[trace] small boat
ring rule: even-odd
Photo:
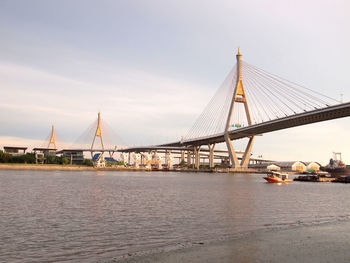
[[[269,173],[268,173],[266,177],[264,177],[265,180],[270,183],[289,183],[293,181],[288,178],[288,174],[286,174],[278,172],[273,171]]]

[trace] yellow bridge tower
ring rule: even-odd
[[[224,135],[232,167],[239,168],[247,168],[248,166],[254,140],[254,136],[250,136],[243,157],[240,163],[238,159],[230,138],[229,134],[229,130],[231,126],[232,117],[234,109],[235,103],[243,103],[248,124],[251,125],[252,123],[249,109],[246,95],[244,89],[243,81],[242,64],[242,55],[239,47],[238,52],[236,56],[237,62],[237,74],[235,86],[231,103],[225,128],[225,133]]]
[[[50,137],[47,148],[50,149],[51,144],[52,145],[54,146],[53,149],[57,149],[55,139],[55,129],[53,124],[52,127],[52,128]]]
[[[102,147],[102,150],[104,150],[104,146],[102,133],[101,122],[101,114],[99,111],[98,115],[97,126],[96,131],[91,145],[91,149],[92,151],[96,140],[96,138],[100,138],[100,142]]]

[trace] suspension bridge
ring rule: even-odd
[[[130,153],[134,154],[134,163],[142,162],[146,159],[154,159],[158,153],[165,153],[165,159],[170,159],[171,153],[180,155],[180,159],[188,164],[194,163],[195,168],[199,168],[201,158],[208,158],[210,168],[214,168],[214,158],[228,158],[229,166],[237,170],[248,168],[248,164],[252,160],[251,155],[255,137],[262,134],[313,123],[350,116],[350,102],[344,103],[268,72],[249,64],[242,60],[242,55],[239,48],[236,57],[236,63],[225,79],[223,83],[200,115],[188,133],[179,141],[158,145],[119,148],[113,147],[106,147],[103,132],[110,129],[107,124],[103,125],[100,112],[96,121],[84,132],[82,137],[87,137],[88,144],[75,149],[71,147],[60,152],[76,153],[81,152],[100,153],[98,161],[102,160],[103,153],[108,152],[111,158],[115,152],[121,152],[125,162],[130,162]],[[244,151],[236,151],[232,142],[240,139],[247,139],[248,141]],[[53,128],[50,137],[48,147],[57,148]],[[216,149],[216,144],[224,143],[227,150]],[[121,138],[114,134],[120,143]],[[149,154],[153,153],[152,158]]]

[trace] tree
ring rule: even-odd
[[[33,164],[31,163],[36,163],[36,161],[35,154],[33,153],[26,153],[26,155],[24,155],[24,163],[29,163]]]
[[[0,151],[0,162],[3,163],[7,163],[12,162],[12,155],[8,153],[4,153],[3,151]]]
[[[46,157],[46,163],[49,164],[53,164],[57,163],[56,160],[55,156],[49,155]]]
[[[83,163],[83,165],[92,166],[93,166],[93,161],[89,159],[85,159]]]
[[[62,157],[61,162],[63,165],[69,164],[70,162],[70,160],[68,158]]]

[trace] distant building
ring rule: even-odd
[[[56,156],[56,153],[57,149],[51,148],[33,148],[33,152],[36,154],[37,153],[43,153],[45,157],[48,156]]]
[[[270,164],[272,165],[268,165],[266,168],[267,170],[274,171],[281,170],[281,167],[278,166],[274,164]]]
[[[36,161],[36,163],[44,163],[48,156],[52,156],[55,157],[57,149],[51,148],[33,148],[33,151],[35,155]]]
[[[267,162],[263,162],[259,164],[251,165],[250,167],[258,168],[262,169],[273,170],[294,171],[302,172],[307,170],[307,166],[304,162],[298,161],[272,161]]]
[[[12,155],[24,155],[27,149],[27,147],[18,147],[8,146],[4,146],[4,152],[7,153],[11,154]]]
[[[319,171],[321,166],[321,164],[317,162],[309,162],[311,163],[307,163],[307,170]]]
[[[293,171],[304,172],[307,170],[307,167],[305,163],[300,161],[295,162],[292,166],[292,169]]]
[[[252,165],[250,167],[258,168],[262,169],[266,169],[273,170],[268,168],[270,167],[274,167],[275,166],[281,169],[278,170],[289,170],[293,169],[291,168],[294,163],[295,162],[286,162],[280,161],[282,162],[274,161],[270,161],[266,162],[262,162],[258,164]]]
[[[59,151],[58,150],[57,154],[61,154],[62,156],[63,157],[69,159],[71,164],[82,164],[84,161],[84,157],[83,150],[69,149],[64,149]]]

